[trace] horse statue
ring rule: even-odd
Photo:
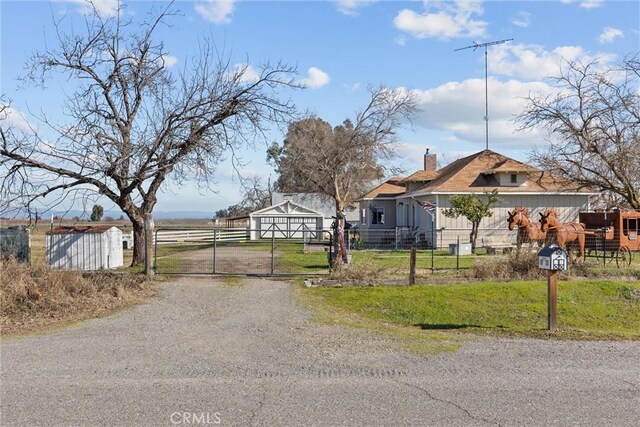
[[[517,244],[518,251],[523,243],[530,243],[531,246],[536,241],[540,247],[545,241],[548,233],[542,231],[539,225],[531,222],[528,210],[523,207],[515,207],[512,213],[507,210],[508,216],[508,228],[511,232],[517,225],[518,229]]]
[[[542,231],[547,233],[551,241],[554,241],[558,246],[567,250],[569,254],[569,259],[571,259],[571,246],[567,246],[568,243],[578,244],[578,256],[575,261],[584,262],[585,248],[585,225],[581,223],[560,223],[557,211],[554,207],[550,209],[546,209],[544,213],[540,213],[540,227]]]

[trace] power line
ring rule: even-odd
[[[485,115],[484,120],[485,118],[486,150],[489,146],[489,129],[488,124],[489,120],[488,109],[488,70],[487,47],[492,45],[503,44],[514,39],[505,39],[503,40],[494,41],[483,43],[479,43],[473,42],[473,45],[468,46],[456,49],[453,51],[458,51],[468,49],[473,49],[474,51],[478,48],[484,47],[485,55]]]

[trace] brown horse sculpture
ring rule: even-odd
[[[547,233],[542,231],[539,225],[531,222],[527,208],[521,207],[515,207],[512,213],[507,210],[508,216],[507,222],[509,230],[513,230],[517,225],[518,229],[517,246],[519,249],[523,243],[528,243],[532,244],[536,242],[540,245],[545,241]]]
[[[584,261],[585,235],[585,228],[584,224],[578,223],[567,223],[561,224],[556,209],[546,209],[544,213],[540,213],[541,218],[540,221],[542,231],[547,233],[551,241],[555,242],[559,247],[564,248],[569,252],[569,257],[571,260],[571,247],[566,244],[576,242],[578,247],[578,256],[576,260]]]

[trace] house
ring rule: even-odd
[[[482,220],[479,228],[478,245],[485,238],[515,243],[518,234],[507,229],[507,211],[519,205],[528,208],[532,219],[537,223],[538,213],[549,207],[556,207],[563,222],[577,221],[579,211],[589,210],[589,199],[594,193],[536,168],[488,149],[457,160],[442,168],[437,170],[437,158],[427,150],[424,156],[424,169],[405,177],[394,177],[379,185],[360,199],[361,238],[366,239],[389,239],[390,234],[407,236],[429,247],[433,241],[436,247],[445,247],[451,243],[468,241],[471,228],[470,222],[465,217],[449,218],[442,212],[451,206],[451,197],[461,194],[481,194],[496,189],[501,200],[493,209],[493,216]],[[433,217],[417,202],[435,204]]]
[[[114,268],[123,266],[123,244],[122,231],[115,226],[66,226],[54,228],[46,233],[46,255],[49,265],[53,268],[65,270],[73,270],[88,271]]]

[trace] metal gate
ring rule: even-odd
[[[274,238],[281,239],[283,238],[288,239],[316,240],[321,238],[323,231],[315,229],[316,222],[314,218],[276,218],[274,219],[285,220],[279,222],[275,221],[269,222],[263,221],[271,218],[260,218],[260,239],[269,239],[273,236]],[[313,224],[313,227],[308,226]],[[312,220],[309,222],[306,220]]]
[[[329,259],[332,248],[332,234],[328,231],[307,228],[305,223],[294,229],[288,229],[272,224],[271,228],[258,230],[244,229],[186,229],[164,228],[156,229],[154,236],[154,271],[159,274],[217,274],[240,275],[265,275],[327,274],[329,270]]]

